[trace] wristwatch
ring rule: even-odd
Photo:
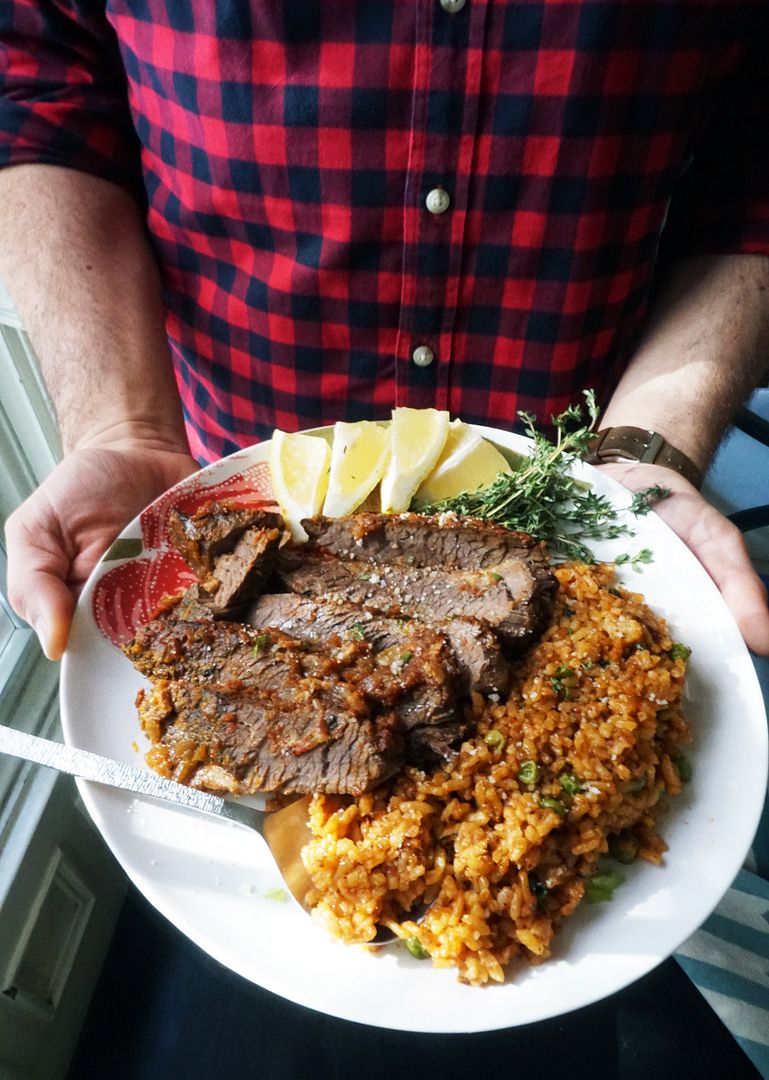
[[[630,461],[660,465],[673,470],[681,475],[699,489],[703,480],[702,472],[687,456],[666,441],[659,433],[646,429],[627,426],[605,428],[598,432],[592,440],[588,454],[584,460],[593,465],[619,461]]]

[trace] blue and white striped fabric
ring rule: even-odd
[[[743,870],[709,919],[676,953],[677,960],[736,1039],[765,1080],[769,1080],[769,795],[752,850]],[[706,479],[707,496],[727,514],[749,506],[769,504],[769,450],[735,430],[726,438]],[[769,529],[745,536],[757,567],[769,585]],[[769,661],[753,658],[766,703],[769,707]],[[759,390],[751,401],[751,408],[769,420],[769,390]]]
[[[727,1027],[764,1078],[769,1078],[769,881],[743,869],[715,911],[703,925],[677,952],[677,960]]]

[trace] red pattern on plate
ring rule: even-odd
[[[178,594],[195,581],[195,576],[170,542],[168,531],[168,514],[173,507],[189,515],[211,499],[226,500],[244,506],[277,509],[270,483],[268,464],[260,463],[219,482],[206,484],[204,474],[197,474],[164,494],[139,515],[144,549],[141,556],[118,565],[103,575],[95,586],[92,599],[93,617],[101,633],[114,644],[119,646],[131,640],[139,629],[154,616],[164,598]]]

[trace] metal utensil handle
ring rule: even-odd
[[[243,823],[239,807],[219,797],[146,772],[132,765],[5,726],[0,725],[0,752],[37,763],[82,778],[154,798]],[[257,826],[257,821],[251,821],[252,826]]]

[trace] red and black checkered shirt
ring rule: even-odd
[[[343,418],[384,417],[395,403],[446,408],[466,419],[510,427],[522,407],[547,418],[592,385],[608,395],[633,345],[661,262],[693,252],[769,252],[769,6],[765,0],[333,0],[99,0],[6,0],[0,7],[0,163],[45,162],[82,169],[131,186],[147,200],[149,226],[165,276],[169,333],[194,451],[204,461],[264,437],[275,425],[290,429]]]

